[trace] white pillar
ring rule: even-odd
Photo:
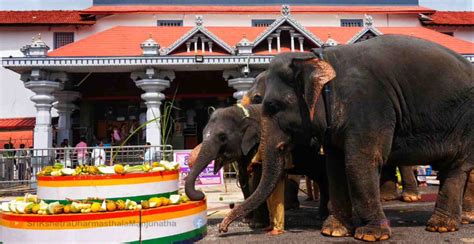
[[[268,50],[271,54],[272,50],[272,38],[270,37],[271,38],[267,38],[268,44]]]
[[[304,45],[303,47],[304,38],[303,37],[299,37],[298,40],[299,40],[300,48],[300,52],[304,52]]]
[[[71,125],[72,127],[71,116],[74,110],[79,108],[71,102],[73,102],[81,97],[81,95],[79,92],[69,91],[59,91],[54,93],[54,96],[57,102],[56,101],[53,105],[57,111],[59,116],[58,127],[57,143],[60,144],[64,139],[68,139],[69,142],[72,142],[72,130]]]
[[[243,97],[252,86],[254,84],[255,78],[249,77],[242,77],[238,78],[228,79],[228,85],[238,91],[233,93],[233,97],[238,100],[236,102],[240,102]]]
[[[51,110],[52,104],[54,100],[53,92],[63,89],[63,84],[59,82],[51,81],[39,80],[41,81],[29,81],[25,83],[25,87],[31,90],[35,93],[30,99],[35,103],[36,111],[36,122],[34,130],[34,149],[40,149],[51,148],[52,146],[53,136],[51,124]]]
[[[188,54],[190,51],[190,47],[191,43],[190,42],[186,42],[186,46]]]
[[[290,34],[291,42],[291,51],[294,52],[295,50],[295,48],[294,37],[292,33]]]
[[[208,42],[209,52],[212,53],[213,52],[212,49],[213,43],[212,42]]]
[[[277,30],[276,39],[277,37],[277,52],[279,53],[281,52],[280,37],[280,33],[282,32]]]
[[[147,111],[146,116],[147,116],[146,135],[146,140],[152,144],[150,145],[161,145],[161,123],[160,119],[161,115],[160,109],[161,101],[165,99],[164,94],[160,92],[162,91],[170,86],[170,81],[163,79],[143,79],[135,81],[137,87],[138,87],[145,91],[140,97],[144,100],[147,107]],[[156,120],[149,123],[147,122],[153,120]]]

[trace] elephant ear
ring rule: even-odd
[[[252,121],[244,128],[243,138],[242,139],[241,148],[243,155],[247,155],[254,146],[259,143],[260,137],[259,133],[258,124],[257,123]]]
[[[314,118],[314,113],[317,100],[325,84],[336,77],[336,72],[330,64],[324,60],[317,58],[311,57],[309,58],[295,58],[292,60],[291,67],[296,80],[302,79],[305,92],[304,97],[309,109],[311,122]],[[308,78],[310,82],[308,84]]]

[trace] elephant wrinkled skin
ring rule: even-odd
[[[463,196],[469,172],[474,166],[474,128],[474,94],[473,65],[462,56],[437,44],[411,37],[391,35],[383,35],[360,43],[324,48],[324,60],[312,53],[286,53],[275,56],[269,66],[263,103],[262,128],[263,159],[263,179],[257,189],[243,204],[245,211],[235,214],[235,208],[223,221],[219,229],[224,231],[235,218],[252,210],[263,201],[256,194],[266,197],[276,184],[275,180],[283,171],[282,157],[292,144],[306,140],[308,136],[315,136],[323,142],[327,159],[327,168],[331,206],[331,216],[323,223],[322,234],[334,236],[354,235],[356,239],[371,241],[388,239],[391,234],[390,225],[381,207],[379,182],[382,165],[400,165],[429,164],[440,173],[440,188],[434,213],[427,223],[427,230],[441,232],[456,231],[461,221]],[[352,210],[361,221],[361,226],[354,228]],[[328,91],[321,95],[323,87]]]

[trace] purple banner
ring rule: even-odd
[[[219,170],[215,176],[213,172],[214,170],[214,161],[212,161],[201,173],[196,180],[196,186],[202,186],[223,185],[223,169]],[[189,158],[192,150],[175,150],[174,155],[174,161],[180,163],[180,186],[184,187],[184,181],[185,177],[189,174],[190,170],[188,163]]]

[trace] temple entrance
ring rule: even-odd
[[[146,105],[140,96],[144,92],[137,87],[130,78],[130,73],[94,73],[85,79],[77,79],[83,81],[74,85],[74,89],[82,94],[82,99],[78,102],[80,110],[73,114],[73,122],[74,134],[73,144],[77,143],[80,137],[85,137],[90,145],[94,145],[99,141],[112,145],[142,145],[146,143],[145,133],[143,129],[132,135],[133,131],[146,121]],[[228,86],[222,75],[223,71],[197,71],[175,72],[175,78],[164,92],[166,99],[162,101],[161,109],[162,121],[162,141],[172,145],[176,149],[189,149],[193,148],[202,141],[202,131],[206,124],[213,109],[228,106],[236,102],[232,95],[236,91]],[[83,74],[75,74],[79,78],[85,74]]]

